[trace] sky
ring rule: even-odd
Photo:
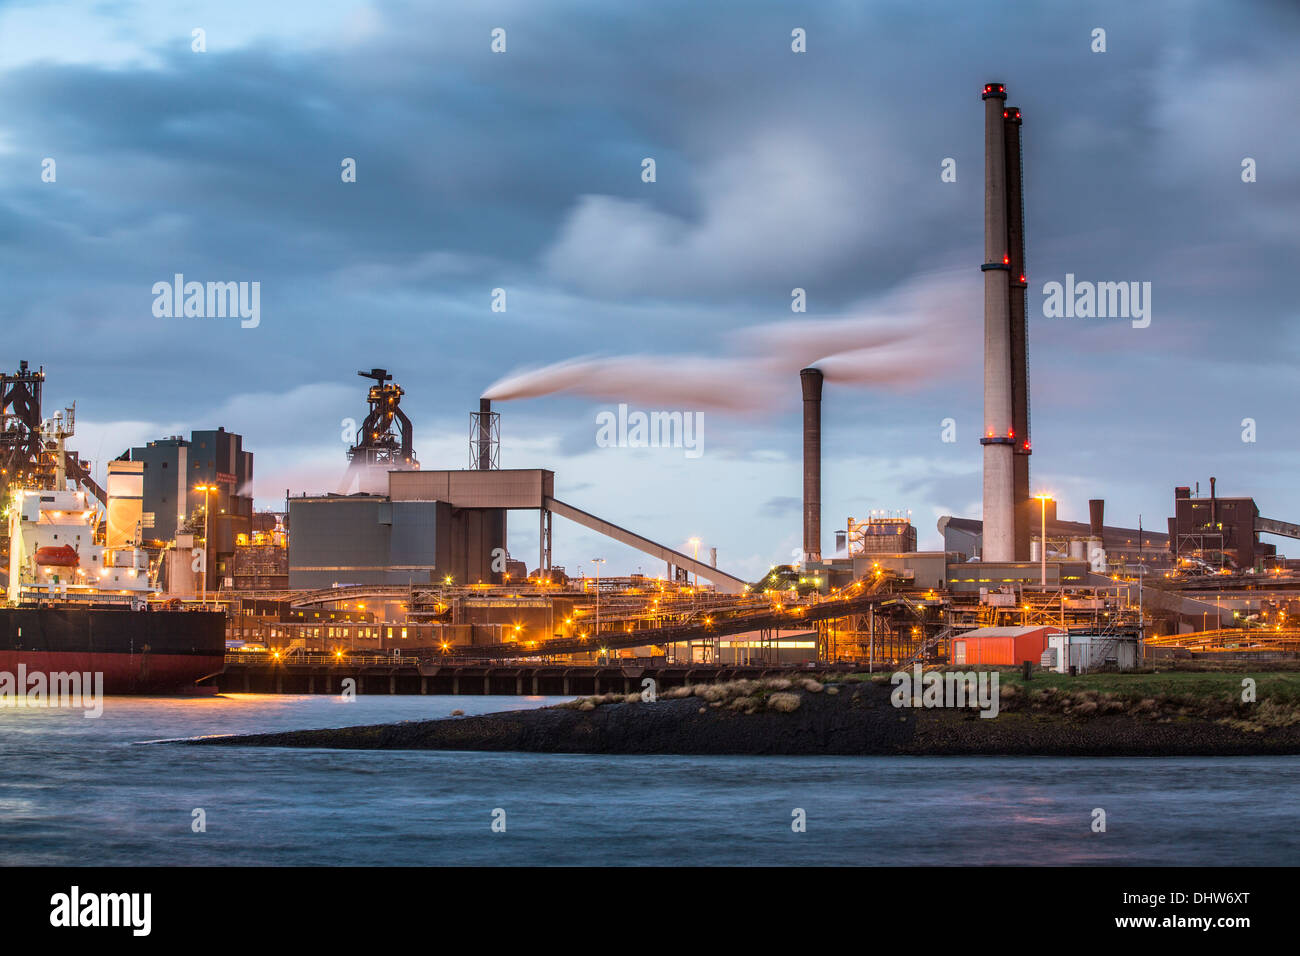
[[[44,365],[47,411],[77,401],[76,448],[98,468],[133,444],[222,424],[254,452],[257,507],[282,507],[285,493],[335,491],[346,465],[345,421],[365,416],[363,369],[387,367],[402,386],[423,468],[466,467],[470,414],[482,393],[559,363],[567,391],[502,399],[502,467],[554,469],[558,498],[673,547],[717,547],[719,567],[752,579],[801,545],[800,366],[825,367],[823,525],[827,552],[835,529],[874,510],[911,511],[922,549],[939,547],[939,515],[981,516],[983,83],[1002,82],[1023,114],[1034,490],[1054,493],[1062,519],[1086,520],[1088,498],[1106,498],[1108,523],[1164,528],[1176,484],[1256,497],[1263,515],[1300,522],[1294,368],[1300,355],[1300,56],[1300,5],[1291,2],[1011,3],[660,2],[640,8],[604,2],[1,2],[0,366]],[[1077,280],[1151,283],[1151,321],[1046,316],[1044,284]],[[598,440],[598,416],[620,406],[703,416],[700,449],[612,447]],[[155,315],[155,282],[259,282],[260,320]],[[653,561],[556,519],[554,561],[574,570],[663,573]],[[536,567],[536,515],[511,514],[510,551]]]

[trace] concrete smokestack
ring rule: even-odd
[[[800,373],[803,398],[803,549],[807,561],[821,561],[820,535],[821,531],[821,403],[823,384],[823,373],[815,368],[804,368]]]
[[[1030,496],[1029,457],[1031,453],[1029,422],[1029,390],[1027,352],[1027,283],[1025,259],[1023,186],[1023,170],[1021,150],[1021,113],[1019,108],[1007,106],[1003,109],[1007,187],[1006,198],[1009,265],[1010,342],[1011,364],[1013,448],[1014,555],[1016,561],[1029,561],[1029,544],[1033,526],[1035,502]]]
[[[986,148],[985,155],[985,261],[981,266],[985,281],[985,337],[984,426],[981,439],[984,449],[982,560],[1006,563],[1015,560],[1014,445],[1010,297],[1010,254],[1007,224],[1007,179],[1004,105],[1006,97],[1004,85],[992,82],[984,87]]]

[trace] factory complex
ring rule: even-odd
[[[260,513],[253,508],[254,455],[238,433],[220,427],[152,440],[106,464],[106,488],[63,442],[74,433],[74,411],[44,419],[39,402],[44,373],[22,365],[0,381],[0,481],[7,510],[32,488],[76,489],[109,554],[128,551],[154,602],[223,608],[230,656],[271,661],[394,657],[430,662],[560,662],[575,666],[669,662],[717,666],[848,663],[872,668],[927,663],[1048,666],[1063,671],[1132,667],[1152,657],[1294,656],[1300,647],[1300,562],[1287,561],[1260,534],[1300,538],[1300,526],[1262,516],[1251,496],[1221,497],[1215,478],[1174,488],[1162,530],[1107,525],[1104,496],[1088,501],[1086,520],[1063,520],[1050,496],[1033,491],[1021,117],[999,82],[982,89],[985,136],[984,337],[982,520],[953,515],[938,519],[942,550],[921,552],[909,512],[878,511],[833,529],[834,548],[824,551],[821,427],[825,379],[818,367],[789,370],[790,404],[802,397],[802,559],[750,581],[719,566],[717,547],[693,540],[689,552],[660,542],[656,529],[634,529],[555,497],[556,474],[548,468],[502,469],[502,417],[485,397],[471,414],[466,468],[425,468],[418,459],[414,424],[400,407],[405,390],[384,367],[364,370],[366,412],[333,489],[286,489],[283,509]],[[572,576],[551,552],[555,517],[644,554],[655,574],[602,575],[603,559],[582,555],[594,573]],[[19,535],[3,540],[5,563],[37,583],[44,566]],[[508,520],[536,529],[537,553],[509,553]]]

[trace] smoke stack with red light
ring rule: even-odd
[[[986,84],[982,95],[985,105],[985,201],[984,296],[984,425],[981,440],[984,450],[982,560],[1006,563],[1015,560],[1015,530],[1014,447],[1016,440],[1013,409],[1011,301],[1011,252],[1008,223],[1005,87],[998,83]]]
[[[800,371],[803,400],[803,550],[807,561],[821,561],[820,537],[821,533],[821,401],[824,377],[822,372],[815,368],[805,368]]]
[[[1014,435],[1013,456],[1014,555],[1016,561],[1028,561],[1031,531],[1034,526],[1035,503],[1030,494],[1029,457],[1031,453],[1029,422],[1029,391],[1027,353],[1027,280],[1026,276],[1021,141],[1021,110],[1009,106],[1004,109],[1004,148],[1006,175],[1006,211],[1009,263],[1009,295],[1012,422]]]

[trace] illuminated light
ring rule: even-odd
[[[1004,254],[1003,263],[1004,264],[1009,264],[1009,255]]]

